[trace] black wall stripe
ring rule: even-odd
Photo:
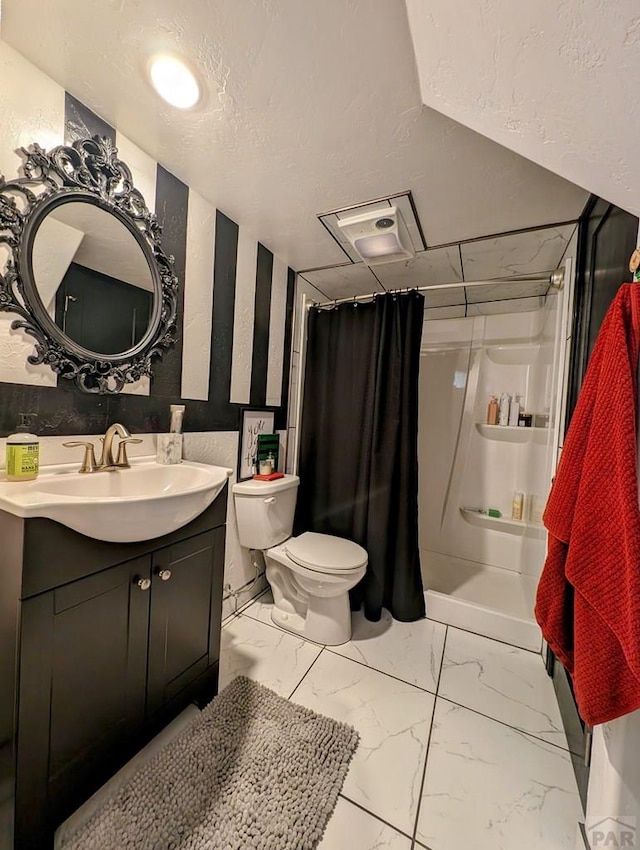
[[[216,214],[213,296],[209,390],[209,399],[213,407],[215,421],[227,421],[230,396],[234,318],[236,275],[237,269],[238,225],[218,210]],[[237,420],[234,427],[238,427]]]
[[[282,381],[281,404],[275,418],[275,428],[283,431],[288,425],[288,405],[291,359],[293,318],[295,291],[296,273],[289,267],[287,278],[287,289],[285,323],[283,358],[283,368]]]
[[[156,216],[162,227],[162,245],[164,252],[174,257],[174,270],[179,283],[176,321],[177,333],[177,343],[165,352],[161,361],[157,361],[153,371],[150,394],[157,397],[180,396],[182,376],[183,325],[188,203],[189,188],[172,174],[158,164],[156,175]]]
[[[65,126],[64,131],[65,143],[69,144],[78,139],[91,137],[97,135],[110,138],[115,144],[116,138],[116,133],[115,129],[69,93],[65,91],[65,114],[64,118]]]
[[[184,426],[184,431],[204,431],[211,430],[210,404],[208,402],[192,400],[183,401],[179,396],[159,397],[135,395],[131,394],[120,394],[114,396],[110,396],[108,402],[108,423],[121,422],[127,426],[132,433],[152,433],[168,431],[170,418],[169,409],[170,404],[177,404],[184,403],[186,407]]]
[[[264,406],[266,402],[266,391],[268,368],[269,340],[273,260],[273,253],[258,242],[257,257],[252,362],[250,393],[250,405],[255,406]]]
[[[18,420],[18,413],[36,413],[33,426],[36,433],[43,436],[82,434],[99,434],[104,433],[108,424],[108,400],[106,396],[95,396],[82,393],[65,380],[57,387],[42,387],[0,382],[0,435],[5,436],[13,432]]]

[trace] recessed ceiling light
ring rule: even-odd
[[[160,96],[171,105],[181,109],[188,109],[194,106],[200,98],[200,88],[195,76],[189,68],[182,60],[170,55],[159,55],[152,59],[149,66],[149,74],[153,86]]]

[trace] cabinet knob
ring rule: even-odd
[[[171,570],[169,569],[160,569],[157,574],[162,581],[167,581],[171,578],[172,574]]]
[[[139,589],[143,591],[147,591],[150,589],[152,581],[148,578],[139,578],[136,582]]]

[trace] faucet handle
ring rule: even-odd
[[[130,464],[127,455],[126,445],[129,443],[133,444],[142,442],[142,439],[130,437],[128,437],[121,440],[118,445],[117,459],[114,465],[119,468],[129,468]]]
[[[63,443],[63,447],[84,447],[85,451],[82,463],[78,473],[91,473],[97,471],[98,467],[95,456],[94,445],[92,441],[71,441]]]

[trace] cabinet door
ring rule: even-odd
[[[158,551],[153,556],[151,615],[150,614],[147,713],[151,715],[166,707],[171,707],[171,714],[180,711],[183,702],[188,702],[196,696],[189,687],[218,662],[224,551],[224,526]]]
[[[21,616],[21,649],[19,683],[18,766],[16,796],[16,848],[47,848],[52,830],[131,756],[135,734],[144,721],[148,624],[150,592],[137,584],[139,580],[150,580],[151,556],[144,556],[24,601]]]

